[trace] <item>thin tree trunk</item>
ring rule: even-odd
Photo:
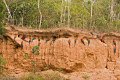
[[[67,12],[68,17],[67,15],[68,19],[67,22],[67,26],[70,27],[70,7],[71,1],[69,0],[67,0],[67,10],[68,14]]]
[[[70,6],[68,6],[68,27],[70,27]]]
[[[16,23],[15,20],[16,22],[15,17],[15,13],[17,9],[17,4],[16,2],[16,7],[13,13],[13,24],[16,25]]]
[[[90,21],[90,27],[92,27],[92,23],[93,11],[93,2],[91,2],[91,9],[90,16],[91,14]]]
[[[22,28],[23,26],[24,20],[23,15],[21,19],[22,19]]]
[[[13,13],[13,22],[12,22],[14,26],[15,24],[15,16],[16,8]]]
[[[40,30],[42,23],[42,14],[40,10],[40,16],[41,14],[40,18],[40,22],[39,27]]]
[[[110,19],[112,23],[114,16],[114,0],[111,0],[111,4],[110,11]]]
[[[66,14],[67,6],[64,7],[64,11],[63,22],[65,26],[66,24]]]
[[[65,0],[62,0],[61,11],[60,22],[60,26],[63,22],[63,13],[64,11],[63,9],[64,5],[63,7],[64,1]]]
[[[110,21],[109,26],[112,27],[113,26],[112,22],[113,24],[114,12],[114,0],[111,0],[110,11]]]
[[[10,18],[12,19],[12,16],[9,8],[6,2],[6,0],[3,0],[4,3],[6,7]]]
[[[40,5],[39,4],[40,4],[40,0],[38,0],[38,10],[40,15],[40,17],[39,22],[40,20],[39,25],[39,30],[41,28],[42,20],[42,14],[40,9]]]

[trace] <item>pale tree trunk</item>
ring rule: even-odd
[[[114,14],[114,0],[111,0],[110,11],[110,21],[109,26],[112,27],[113,26],[112,22],[113,24]]]
[[[111,23],[113,21],[114,17],[114,0],[111,0],[111,4],[110,11],[110,17]]]
[[[68,2],[68,27],[70,27],[70,2]]]
[[[16,7],[13,13],[13,24],[16,25],[15,14],[15,13],[17,9],[17,4],[16,2]]]
[[[70,24],[70,5],[71,1],[69,0],[62,0],[62,5],[61,12],[60,21],[62,25],[64,23],[65,26],[66,24],[69,28]],[[65,6],[64,4],[65,1]],[[66,14],[66,12],[67,12],[67,13]]]
[[[15,25],[15,13],[17,9],[18,8],[16,8],[13,13],[13,23],[12,21],[13,25]]]
[[[40,0],[38,0],[38,10],[40,15],[39,24],[39,30],[41,28],[42,20],[42,13],[40,9]]]
[[[93,13],[93,6],[94,2],[92,0],[91,3],[91,7],[90,16],[91,14],[90,19],[90,27],[94,28],[93,27],[92,23]]]
[[[91,7],[90,16],[91,14],[90,21],[90,27],[94,28],[93,27],[93,7],[96,1],[97,0],[91,0]]]
[[[23,9],[22,11],[22,13],[23,11],[21,20],[22,22],[22,27],[24,27],[24,22],[25,10]],[[23,4],[23,8],[24,8],[25,8],[26,4],[25,6],[25,1]]]
[[[65,0],[62,0],[61,8],[61,12],[60,21],[61,23],[60,24],[64,23],[63,22],[63,11],[64,13],[63,9],[64,5],[63,7],[64,1]]]
[[[23,26],[24,20],[23,15],[21,19],[22,23],[22,28]]]
[[[9,16],[10,19],[12,19],[12,16],[9,8],[6,2],[6,0],[3,0],[4,3],[7,9]]]
[[[63,21],[64,25],[66,25],[66,16],[67,6],[65,6],[64,9]]]

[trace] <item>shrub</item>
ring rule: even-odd
[[[3,35],[5,32],[5,30],[3,26],[4,14],[3,16],[4,6],[1,1],[0,3],[0,35]]]
[[[6,64],[6,60],[1,56],[3,55],[0,55],[0,74],[2,74],[4,70],[4,65]]]
[[[15,77],[7,76],[2,76],[1,75],[0,80],[20,80],[16,78]]]
[[[32,68],[32,72],[35,73],[36,71],[36,62],[32,60],[31,62]]]
[[[24,59],[29,59],[29,54],[27,53],[24,54]]]
[[[5,28],[0,25],[0,35],[3,35],[5,32]]]
[[[59,73],[55,72],[49,73],[49,72],[43,75],[43,76],[45,80],[67,80],[65,78],[59,75]]]
[[[35,55],[39,55],[39,46],[34,46],[32,49],[32,53]]]
[[[41,77],[41,76],[33,74],[31,74],[26,77],[21,78],[21,80],[46,80]]]

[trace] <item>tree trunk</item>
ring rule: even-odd
[[[61,12],[60,21],[60,25],[62,25],[63,21],[63,12],[65,11],[63,9],[64,5],[63,7],[64,1],[65,0],[62,0],[61,8]]]
[[[22,28],[23,26],[24,20],[23,15],[21,19],[22,23]]]
[[[114,16],[114,0],[111,0],[111,4],[110,11],[110,18],[111,22],[113,22]]]
[[[91,9],[90,16],[91,14],[90,21],[90,27],[94,26],[92,24],[92,23],[93,11],[93,2],[91,0]]]
[[[68,1],[68,27],[70,27],[70,3],[72,3]]]
[[[6,0],[3,0],[4,3],[7,9],[10,19],[12,19],[12,16],[9,8],[6,2]]]
[[[66,16],[67,6],[65,6],[64,9],[63,21],[64,25],[66,25]]]
[[[40,5],[39,4],[40,4],[40,0],[38,0],[38,9],[40,15],[39,24],[39,30],[41,28],[42,20],[42,14],[40,9]]]
[[[70,6],[68,6],[68,27],[70,27]]]

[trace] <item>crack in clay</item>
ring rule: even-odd
[[[115,40],[113,38],[113,49],[115,55],[116,53],[116,45],[117,45]]]
[[[75,39],[74,42],[74,48],[77,42],[77,39]]]
[[[88,37],[83,37],[81,40],[81,41],[84,45],[88,45],[89,47],[90,43],[90,39],[86,38]]]
[[[71,43],[70,39],[68,40],[69,48],[70,48]]]

